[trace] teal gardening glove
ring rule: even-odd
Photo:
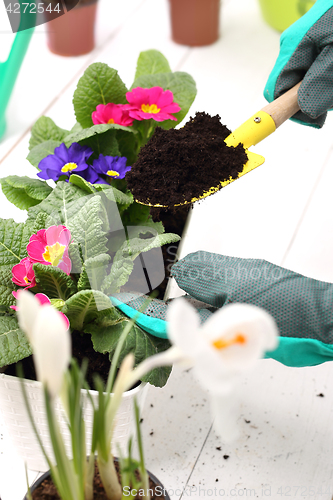
[[[236,302],[253,304],[268,311],[276,320],[280,333],[279,347],[274,351],[266,354],[270,357],[288,366],[300,367],[316,365],[333,359],[333,284],[311,279],[260,259],[241,259],[200,251],[188,255],[172,267],[172,274],[180,287],[193,298],[210,305],[214,308],[219,308],[229,303]],[[167,305],[162,301],[152,301],[145,313],[136,318],[136,322],[147,331],[159,337],[167,338],[167,326],[165,320]],[[137,311],[144,302],[144,297],[134,298],[119,295],[117,299],[113,299],[115,305],[130,317],[137,315]],[[200,309],[201,321],[205,321],[212,312],[206,309]]]
[[[300,123],[320,129],[324,124],[328,110],[333,107],[333,0],[317,0],[313,7],[302,17],[282,33],[280,41],[280,52],[273,69],[266,84],[264,95],[267,100],[271,102],[300,81],[303,80],[298,91],[298,102],[301,110],[294,115],[292,119]]]

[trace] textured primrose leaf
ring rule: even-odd
[[[32,179],[26,176],[21,177],[13,175],[0,179],[0,182],[2,187],[2,191],[10,202],[22,210],[26,210],[32,206],[39,204],[44,199],[52,192],[52,188],[44,181],[36,179]]]
[[[45,294],[51,299],[61,299],[65,301],[72,295],[76,293],[77,288],[73,280],[63,271],[57,267],[45,265],[37,263],[33,265],[37,284],[40,291]]]
[[[118,251],[115,256],[111,268],[110,273],[106,276],[105,276],[101,286],[101,291],[107,295],[111,295],[115,293],[119,292],[120,287],[126,284],[133,270],[134,266],[133,261],[129,258],[123,258],[121,251]]]
[[[164,245],[179,241],[181,239],[180,236],[173,233],[165,233],[163,234],[158,234],[150,238],[145,239],[141,238],[131,238],[125,242],[122,247],[123,257],[125,258],[129,257],[134,260],[141,252],[146,252],[154,248],[158,248]]]
[[[100,195],[99,196],[89,196],[85,204],[79,209],[77,213],[68,220],[66,226],[71,232],[73,240],[80,246],[82,257],[84,262],[88,259],[108,252],[107,245],[106,229],[108,228],[108,223]]]
[[[16,301],[12,293],[12,292],[18,288],[12,281],[12,273],[10,268],[6,268],[4,269],[0,269],[0,302],[1,306],[8,306],[15,305]]]
[[[31,150],[37,145],[49,140],[59,141],[63,140],[65,136],[70,132],[57,126],[51,118],[45,116],[41,116],[36,122],[33,126],[31,131],[31,135],[29,143],[29,150]]]
[[[117,130],[121,130],[132,134],[134,133],[132,129],[116,124],[98,124],[81,130],[73,133],[73,132],[69,133],[63,140],[68,148],[73,142],[80,142],[91,137],[98,135],[103,134],[111,130],[112,131],[116,132]]]
[[[167,73],[171,71],[168,61],[162,53],[156,50],[152,49],[140,53],[137,63],[136,71],[135,76],[135,80],[141,76],[144,75],[160,73]]]
[[[120,205],[127,206],[129,206],[134,201],[133,196],[129,190],[125,193],[110,185],[106,184],[95,184],[94,186],[96,190],[96,191],[101,192],[107,197],[107,199]]]
[[[186,115],[196,96],[197,91],[195,81],[188,73],[182,72],[176,72],[174,73],[160,73],[152,75],[143,75],[135,80],[131,88],[132,89],[139,86],[144,88],[147,87],[159,86],[166,90],[172,90],[174,97],[174,101],[182,108],[179,112],[174,114],[178,121],[168,120],[158,123],[162,128],[167,129],[173,128],[181,122]]]
[[[102,283],[105,278],[111,258],[108,254],[100,254],[95,257],[87,259],[84,264],[84,267],[78,282],[78,290],[86,289],[99,290],[103,291],[101,288]]]
[[[109,309],[112,305],[110,299],[100,291],[87,290],[83,290],[78,292],[68,299],[63,307],[62,312],[67,316],[70,321],[71,329],[74,330],[82,331],[84,326],[93,321],[98,316],[99,312]]]
[[[123,156],[127,158],[127,166],[132,166],[137,159],[137,155],[135,151],[137,150],[137,138],[136,140],[137,131],[133,129],[130,130],[135,133],[130,134],[122,130],[118,130],[116,134],[116,138],[118,143],[118,147],[120,152],[120,156]]]
[[[52,140],[48,140],[44,142],[39,144],[32,148],[27,157],[27,159],[31,164],[37,168],[41,160],[50,155],[54,153],[55,148],[59,146],[63,141]]]
[[[91,127],[93,124],[91,116],[96,109],[97,105],[102,104],[113,103],[117,104],[126,103],[126,95],[127,89],[115,69],[110,68],[107,64],[101,63],[92,63],[87,69],[79,81],[76,89],[74,93],[73,102],[76,118],[83,128]]]
[[[11,270],[13,266],[19,263],[21,259],[27,256],[26,247],[29,241],[31,234],[31,232],[26,224],[22,223],[17,223],[12,219],[0,219],[0,269]]]
[[[93,150],[93,154],[89,158],[89,162],[92,163],[96,159],[102,154],[105,156],[120,156],[120,152],[118,142],[116,138],[116,130],[110,129],[102,133],[93,135],[85,139],[80,140],[79,143],[80,145],[89,147]]]
[[[64,224],[67,228],[70,219],[75,215],[82,205],[87,202],[83,198],[87,196],[87,193],[78,187],[68,182],[58,181],[56,186],[47,198],[44,199],[38,206],[32,207],[28,210],[28,222],[33,224],[41,212],[48,214],[47,225],[49,226],[53,224],[55,225]]]
[[[0,319],[0,367],[2,367],[19,361],[32,354],[31,347],[27,338],[23,331],[19,327],[16,317],[2,316]]]
[[[112,312],[111,322],[107,315],[103,316],[99,316],[98,320],[85,327],[84,331],[91,334],[93,345],[95,350],[105,354],[109,352],[110,360],[112,360],[117,344],[124,329],[130,320],[124,315],[123,320],[113,324],[115,320],[114,316],[115,312]],[[168,340],[160,339],[149,334],[135,324],[130,331],[124,344],[120,357],[118,367],[126,355],[133,352],[135,358],[135,366],[145,359],[169,348],[170,344]],[[163,367],[154,369],[150,372],[142,379],[157,387],[163,387],[167,381],[171,371],[171,367]]]

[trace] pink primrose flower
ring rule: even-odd
[[[35,276],[32,266],[33,266],[33,262],[27,257],[21,260],[19,264],[14,265],[12,269],[12,280],[16,285],[25,287],[26,288],[31,288],[36,285]]]
[[[129,113],[125,107],[126,105],[110,103],[106,104],[101,104],[96,107],[96,111],[92,112],[92,120],[94,125],[99,124],[116,124],[124,126],[131,126],[133,123],[133,119],[129,117]]]
[[[126,97],[129,103],[126,107],[130,117],[137,120],[152,119],[161,122],[169,119],[177,121],[177,118],[170,113],[176,113],[181,110],[180,106],[176,103],[173,102],[173,93],[169,90],[164,91],[160,86],[149,88],[143,88],[139,87],[135,88],[130,92],[126,92]]]
[[[46,305],[50,305],[51,303],[50,299],[45,294],[41,293],[36,293],[35,297],[39,302],[41,306]],[[60,311],[58,311],[59,313],[62,317],[66,325],[67,329],[69,329],[70,324],[68,319],[66,315]],[[16,291],[11,292],[17,301],[18,297],[20,290]],[[18,306],[11,306],[9,307],[16,311],[18,310]]]
[[[27,249],[30,260],[34,263],[40,263],[46,265],[50,265],[61,268],[68,276],[71,271],[71,261],[68,254],[68,247],[71,240],[71,233],[65,226],[60,225],[58,226],[51,226],[47,229],[40,230],[35,234],[30,237]]]

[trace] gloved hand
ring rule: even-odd
[[[265,98],[270,102],[274,100],[303,79],[298,92],[298,102],[301,110],[294,115],[292,119],[300,123],[318,128],[322,127],[326,119],[327,111],[333,107],[333,0],[317,0],[313,7],[302,17],[282,33],[280,41],[280,52],[273,69],[268,79],[264,92]]]
[[[267,356],[275,359],[289,366],[310,366],[322,363],[333,359],[333,284],[305,277],[261,259],[241,259],[200,251],[188,255],[172,267],[172,274],[180,288],[193,297],[217,308],[231,302],[249,303],[265,309],[272,315],[277,323],[281,337],[278,348]]]

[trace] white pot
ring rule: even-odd
[[[36,437],[33,430],[25,407],[20,380],[16,377],[0,373],[0,413],[5,428],[12,443],[20,457],[26,462],[28,469],[39,471],[45,471],[49,468],[41,451]],[[134,406],[134,398],[135,396],[141,410],[149,384],[142,384],[137,387],[124,393],[123,399],[117,415],[112,447],[114,453],[118,454],[118,445],[126,453],[128,440],[131,435],[135,435]],[[40,382],[25,379],[24,382],[32,413],[44,446],[48,454],[53,457],[52,449],[48,431],[46,415],[44,408],[42,387]],[[87,453],[90,449],[93,414],[93,408],[86,394],[83,394],[84,414],[86,425]],[[66,423],[66,419],[60,401],[56,401],[56,409],[67,452],[70,454],[70,434]],[[93,401],[97,403],[98,393],[94,391],[90,391]]]

